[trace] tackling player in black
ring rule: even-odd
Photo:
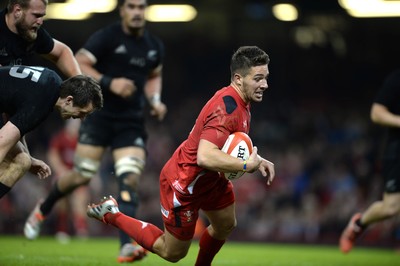
[[[102,93],[97,83],[91,78],[87,76],[79,75],[68,79],[63,82],[55,72],[47,68],[26,66],[0,67],[0,111],[3,115],[0,131],[0,198],[10,191],[14,184],[28,171],[42,178],[48,177],[51,173],[49,166],[42,161],[32,157],[26,148],[20,141],[23,136],[34,129],[47,118],[54,108],[59,111],[63,119],[74,118],[82,119],[95,110],[101,108],[103,104]]]

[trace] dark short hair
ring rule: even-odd
[[[234,53],[231,59],[230,69],[231,73],[231,78],[233,78],[234,74],[237,73],[241,74],[242,76],[246,76],[251,68],[257,66],[265,65],[269,64],[270,60],[268,54],[257,46],[242,46]]]
[[[84,75],[78,75],[68,78],[67,80],[63,81],[60,87],[60,98],[65,98],[68,96],[73,96],[73,100],[74,106],[81,107],[81,108],[85,107],[89,104],[92,103],[95,110],[99,109],[103,107],[103,97],[100,86],[94,79],[88,76]]]
[[[126,3],[126,0],[118,0],[118,6],[121,7]],[[148,4],[148,0],[145,0],[146,6]]]
[[[25,9],[29,7],[31,0],[9,0],[7,6],[8,13],[9,12],[11,12],[14,6],[18,4],[19,6],[20,4],[21,8]],[[48,0],[42,0],[42,1],[47,7],[48,1]]]

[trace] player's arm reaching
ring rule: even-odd
[[[31,166],[29,170],[29,172],[33,174],[38,176],[41,180],[42,179],[46,178],[51,175],[51,170],[49,166],[43,161],[32,156],[30,153],[27,142],[25,136],[24,136],[20,139],[21,145],[19,146],[18,147],[31,157]]]
[[[49,54],[44,55],[42,56],[53,62],[62,72],[62,73],[68,77],[71,77],[77,75],[82,74],[81,70],[75,58],[71,49],[65,44],[59,41],[54,39],[54,46],[52,50]]]
[[[162,81],[162,65],[160,65],[152,71],[148,77],[144,88],[144,92],[149,103],[151,108],[151,115],[156,116],[159,121],[163,120],[167,112],[167,108],[165,104],[161,101]]]
[[[29,152],[27,148],[20,140],[21,137],[19,129],[9,120],[0,130],[0,162],[2,162],[8,153],[13,149],[13,153],[24,152],[31,158],[31,166],[29,170],[32,173],[36,175],[41,179],[46,178],[51,174],[51,170],[49,166],[42,161],[35,158],[29,155]],[[6,184],[9,185],[14,185],[12,184]]]
[[[29,170],[31,173],[37,175],[41,179],[46,178],[51,175],[51,169],[47,164],[42,161],[31,156],[26,141],[25,136],[21,136],[20,131],[9,119],[9,115],[3,112],[1,118],[5,125],[0,129],[0,163],[3,161],[9,151],[14,148],[14,152],[22,151],[29,155],[31,160],[31,166]]]
[[[393,112],[390,112],[386,106],[378,103],[374,103],[372,106],[371,111],[371,119],[374,123],[379,124],[384,126],[395,127],[400,127],[400,116],[392,113]]]
[[[136,91],[136,87],[133,80],[128,79],[123,77],[114,78],[114,77],[107,76],[102,73],[98,71],[93,67],[97,62],[97,58],[89,51],[83,48],[76,53],[75,57],[83,73],[95,79],[103,88],[108,89],[115,94],[123,98],[126,98],[130,96]]]

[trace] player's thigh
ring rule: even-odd
[[[12,147],[3,160],[0,164],[0,175],[4,174],[9,175],[17,175],[21,174],[16,172],[23,172],[27,171],[30,166],[31,158],[30,160],[30,155],[27,153],[25,148],[21,142],[18,142],[17,144]]]
[[[127,157],[133,157],[144,161],[146,157],[146,152],[144,148],[142,147],[132,146],[128,146],[130,147],[125,147],[114,149],[112,152],[114,161],[117,162],[119,159]]]
[[[0,164],[0,177],[4,171],[9,167],[9,164],[10,162],[6,160],[3,160]]]
[[[215,231],[214,232],[210,232],[217,238],[224,238],[228,236],[232,230],[236,227],[236,222],[235,205],[234,203],[222,209],[216,210],[207,211],[203,210],[205,215],[206,215],[211,225],[211,230]]]
[[[88,184],[93,177],[95,176],[99,169],[102,157],[105,151],[104,147],[87,144],[78,143],[74,157],[74,171],[72,171],[68,174],[63,176],[58,182],[60,189],[63,183],[68,187],[72,184],[79,185]]]
[[[383,155],[382,166],[382,174],[385,180],[384,190],[386,194],[391,194],[400,193],[400,140],[393,140],[388,142],[388,144]]]
[[[85,158],[97,161],[100,161],[104,153],[105,149],[104,147],[100,146],[95,146],[87,144],[78,143],[76,149],[76,156],[78,156],[82,158]]]
[[[392,213],[400,213],[400,192],[397,192],[393,193],[384,193],[383,198],[383,202],[386,209],[390,209],[394,212]]]

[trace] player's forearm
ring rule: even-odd
[[[151,78],[146,82],[144,90],[146,97],[151,106],[155,106],[161,102],[162,84],[162,78],[161,76],[157,76]]]
[[[197,164],[201,167],[211,171],[220,172],[235,172],[242,171],[244,166],[243,162],[244,161],[229,155],[223,152],[214,144],[206,140],[201,139],[199,145],[197,155]]]
[[[85,49],[81,48],[76,54],[75,57],[83,74],[87,75],[91,77],[100,83],[102,78],[105,74],[98,71],[93,67],[97,61],[97,58],[91,53]]]
[[[65,76],[70,77],[82,74],[81,70],[77,62],[73,56],[72,52],[65,51],[62,54],[58,59],[56,63],[57,66],[62,72]]]
[[[25,153],[30,154],[28,146],[26,140],[25,136],[24,135],[21,139],[21,143],[23,144],[24,152],[27,152]]]
[[[371,119],[374,123],[390,127],[400,127],[400,116],[392,113],[383,105],[375,103],[372,107],[371,110]]]

